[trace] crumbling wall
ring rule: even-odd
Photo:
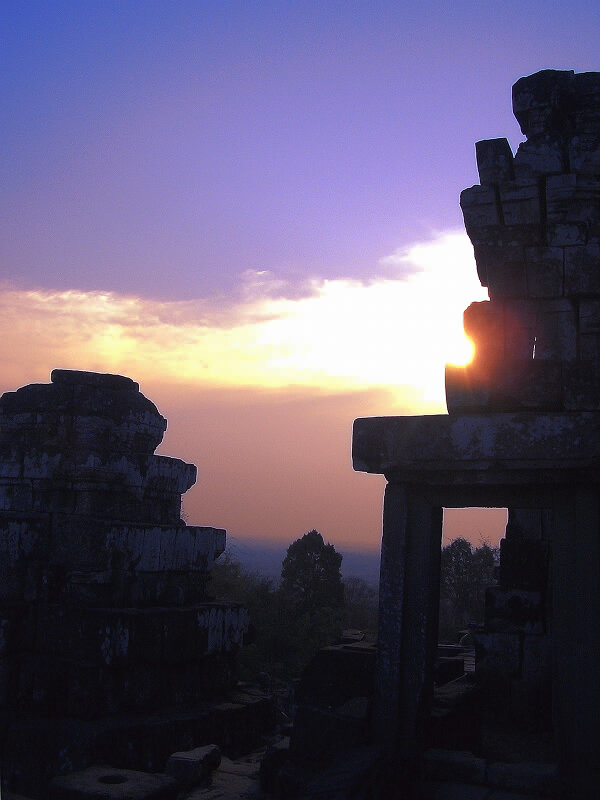
[[[196,480],[196,467],[181,460],[153,454],[166,429],[166,421],[133,381],[123,376],[55,370],[50,384],[27,386],[0,397],[0,704],[0,712],[12,719],[25,711],[71,717],[97,717],[122,711],[146,711],[200,700],[232,685],[232,657],[247,627],[247,611],[241,606],[211,603],[204,592],[210,565],[225,548],[225,530],[185,525],[181,518],[181,496]]]
[[[472,242],[480,281],[488,290],[490,300],[472,304],[464,311],[464,329],[475,343],[475,357],[468,367],[446,367],[446,395],[449,414],[488,411],[598,411],[600,407],[600,73],[546,70],[516,81],[512,93],[514,113],[526,138],[514,156],[506,139],[483,140],[475,145],[480,184],[464,190],[460,196],[466,230]],[[551,701],[552,611],[549,570],[552,543],[547,509],[512,509],[501,546],[499,584],[487,591],[485,631],[478,636],[478,678],[491,691],[502,697],[498,707],[531,723],[535,718],[548,721]]]
[[[462,191],[461,202],[466,230],[472,242],[480,281],[488,289],[490,300],[472,304],[464,313],[465,332],[474,340],[476,351],[472,364],[465,368],[447,367],[446,392],[449,413],[482,410],[599,410],[600,402],[600,73],[546,70],[521,79],[513,87],[513,110],[527,141],[520,144],[514,157],[507,139],[486,140],[475,144],[480,184]]]

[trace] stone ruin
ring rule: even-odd
[[[185,525],[181,518],[181,495],[196,481],[196,466],[154,453],[165,432],[167,422],[129,377],[54,369],[50,384],[25,386],[0,398],[0,736],[3,785],[34,793],[53,775],[101,762],[137,769],[161,769],[170,752],[217,739],[226,726],[243,731],[244,703],[230,704],[224,717],[202,703],[227,695],[234,683],[234,659],[248,625],[247,610],[238,605],[211,602],[205,589],[211,563],[225,548],[225,530]]]
[[[426,772],[436,654],[442,512],[444,507],[507,507],[510,515],[501,548],[498,585],[487,590],[485,627],[477,633],[476,677],[484,716],[492,706],[513,731],[517,749],[520,729],[546,725],[552,734],[556,767],[545,765],[535,791],[572,798],[596,797],[600,783],[600,624],[600,186],[600,74],[547,70],[519,80],[513,87],[513,109],[525,138],[514,156],[506,139],[492,139],[475,145],[480,183],[461,193],[466,230],[473,244],[479,277],[491,299],[470,305],[464,313],[464,328],[476,346],[471,365],[446,368],[447,415],[356,419],[353,429],[354,469],[385,475],[379,628],[373,727],[375,737],[408,787]],[[485,749],[458,766],[478,783],[501,789],[516,788],[522,765],[498,765]]]
[[[475,358],[467,368],[446,367],[448,412],[534,410],[600,410],[600,84],[597,73],[578,74],[548,70],[518,81],[513,88],[513,109],[526,141],[519,145],[514,159],[507,139],[484,140],[475,144],[480,184],[463,191],[460,200],[467,232],[472,242],[480,281],[488,290],[490,300],[472,304],[464,313],[464,330],[475,342]]]

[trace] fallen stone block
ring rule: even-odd
[[[168,776],[172,777],[182,786],[188,788],[199,785],[207,781],[212,771],[218,767],[221,761],[221,752],[217,745],[210,744],[192,750],[173,753],[168,759],[165,771]]]

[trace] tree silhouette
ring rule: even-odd
[[[320,609],[341,609],[344,604],[344,590],[340,570],[342,557],[331,544],[325,544],[322,536],[317,530],[311,530],[289,546],[282,564],[280,589],[283,596],[293,608],[302,613],[306,612],[313,613]]]
[[[454,640],[458,631],[470,622],[479,622],[483,621],[485,588],[495,582],[494,569],[497,558],[497,550],[484,543],[476,549],[465,538],[459,537],[441,550],[440,609],[440,638]]]

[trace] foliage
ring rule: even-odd
[[[213,566],[209,591],[218,599],[241,602],[249,608],[251,622],[250,643],[243,647],[239,656],[240,678],[256,679],[261,672],[274,677],[290,680],[298,675],[318,649],[337,640],[343,624],[344,589],[339,569],[342,559],[333,546],[325,543],[318,531],[311,531],[289,547],[282,566],[282,578],[280,588],[276,588],[271,580],[246,570],[226,553]]]
[[[460,630],[465,628],[471,622],[479,623],[483,621],[485,594],[485,588],[495,582],[494,572],[498,557],[498,550],[485,543],[475,549],[465,538],[459,537],[450,544],[442,548],[441,556],[440,601],[440,614],[439,635],[440,641],[456,642]]]
[[[280,588],[283,596],[292,608],[303,613],[312,613],[321,608],[341,609],[344,604],[344,591],[340,569],[342,557],[331,544],[325,544],[322,536],[317,530],[312,530],[289,546],[282,565]]]

